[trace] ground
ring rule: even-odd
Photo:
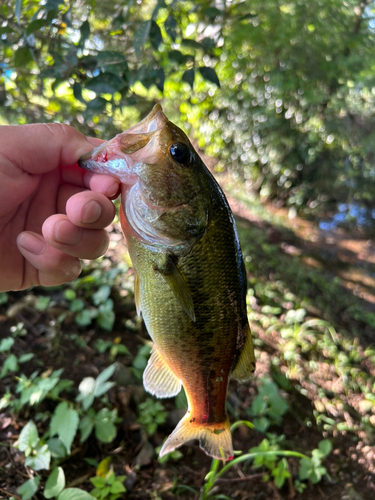
[[[299,460],[295,457],[288,457],[287,465],[290,475],[280,488],[275,485],[271,471],[264,468],[253,468],[250,460],[232,468],[214,483],[210,498],[256,499],[357,500],[375,497],[375,455],[373,449],[375,417],[374,391],[375,373],[375,243],[358,234],[354,237],[339,228],[325,233],[316,223],[296,217],[289,220],[287,211],[258,203],[233,181],[224,179],[229,200],[235,214],[247,269],[249,284],[248,303],[250,320],[256,346],[257,366],[253,381],[241,385],[231,381],[228,399],[228,410],[231,422],[242,420],[257,422],[257,431],[242,425],[233,431],[234,449],[246,453],[265,439],[283,449],[309,455],[324,438],[332,442],[332,452],[321,461],[327,472],[315,485],[310,479],[298,482]],[[126,266],[120,267],[125,250],[117,224],[112,227],[112,246],[103,261],[87,267],[79,284],[49,290],[35,289],[3,296],[0,308],[0,341],[11,336],[16,340],[11,348],[0,353],[1,364],[12,354],[19,360],[24,353],[35,353],[33,358],[8,371],[0,380],[0,498],[22,498],[15,490],[35,473],[25,463],[24,453],[13,446],[27,422],[34,419],[41,437],[48,428],[50,417],[60,399],[74,401],[78,385],[84,377],[97,377],[113,360],[118,363],[114,378],[117,383],[93,407],[116,408],[120,418],[115,422],[117,434],[113,441],[105,443],[91,436],[81,444],[77,436],[72,445],[71,456],[58,462],[64,468],[67,486],[91,491],[93,487],[89,479],[95,475],[95,464],[111,455],[115,475],[126,475],[127,493],[119,497],[131,500],[204,498],[202,492],[212,461],[193,443],[180,449],[182,454],[161,464],[155,450],[172,430],[184,412],[183,399],[161,401],[168,414],[153,433],[140,418],[142,403],[147,399],[140,380],[140,350],[148,341],[147,332],[136,316],[132,290],[132,270]],[[74,381],[73,389],[55,400],[48,396],[39,404],[24,404],[16,411],[1,401],[2,394],[9,393],[11,401],[21,397],[16,392],[17,377],[22,373],[28,377],[36,371],[48,378],[52,370],[64,369],[61,378]],[[272,383],[285,410],[274,407],[266,395],[262,409],[256,410],[253,403],[267,379]],[[38,470],[44,482],[50,471]],[[118,345],[125,345],[129,352],[115,351]],[[42,488],[33,498],[44,499]],[[117,317],[111,326],[112,309]],[[300,482],[305,487],[302,493],[298,491]],[[105,295],[109,286],[110,300]]]

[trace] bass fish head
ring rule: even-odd
[[[173,246],[198,235],[203,231],[207,224],[209,196],[205,188],[207,181],[207,173],[206,168],[184,132],[166,118],[158,103],[148,116],[136,125],[83,156],[78,162],[81,167],[93,172],[110,174],[118,178],[123,185],[123,207],[126,218],[134,231],[145,240],[151,239],[150,243],[158,243],[158,237],[165,237],[163,241]]]

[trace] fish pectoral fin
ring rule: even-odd
[[[141,313],[140,293],[140,283],[138,274],[134,268],[134,296],[137,314],[139,317]]]
[[[169,259],[165,266],[164,265],[161,269],[158,265],[157,269],[168,284],[172,290],[176,298],[184,310],[188,315],[193,322],[195,322],[195,316],[193,300],[187,281],[178,267],[173,261],[172,259]]]
[[[149,360],[146,368],[143,374],[143,382],[145,390],[159,398],[167,398],[175,396],[181,391],[181,382],[170,369],[156,346],[154,345],[151,352],[151,356]]]
[[[255,367],[255,359],[254,350],[253,346],[251,333],[249,325],[247,325],[246,330],[246,335],[245,342],[242,349],[236,364],[231,374],[232,378],[233,378],[240,382],[244,382],[250,378],[254,371]]]
[[[129,251],[127,250],[124,255],[123,257],[126,264],[129,268],[130,268],[134,267],[131,259]]]
[[[208,455],[215,458],[228,460],[232,459],[234,455],[229,422],[228,417],[224,423],[206,424],[198,424],[193,421],[191,417],[191,413],[188,412],[179,423],[175,429],[165,442],[160,452],[160,457],[173,451],[191,439],[198,439],[201,449]]]

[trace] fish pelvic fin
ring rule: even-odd
[[[253,373],[255,369],[255,359],[254,350],[253,346],[251,332],[248,324],[246,327],[246,335],[245,342],[236,364],[231,374],[233,378],[240,382],[244,382],[250,378]]]
[[[180,446],[193,439],[198,439],[200,447],[207,455],[215,458],[228,460],[232,459],[234,455],[230,427],[228,417],[223,423],[205,424],[201,424],[193,422],[190,411],[188,412],[179,423],[175,429],[165,442],[160,452],[160,457],[173,451]]]
[[[143,374],[143,383],[146,391],[159,398],[167,398],[175,396],[181,391],[181,382],[170,369],[156,346],[154,345],[151,352],[151,357],[150,357],[146,368]]]

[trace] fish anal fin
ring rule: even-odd
[[[195,317],[194,306],[192,296],[187,282],[185,278],[178,267],[170,258],[164,268],[157,267],[157,269],[168,284],[172,290],[176,298],[184,310],[188,315],[193,322],[195,322]]]
[[[138,273],[137,273],[134,268],[134,296],[137,314],[139,317],[141,313],[140,293],[140,283]]]
[[[245,342],[243,346],[240,354],[236,364],[231,374],[232,378],[233,378],[240,382],[244,382],[250,378],[254,371],[255,367],[255,359],[254,350],[253,346],[251,333],[249,325],[247,325],[246,330],[246,335]]]
[[[206,424],[199,424],[192,421],[189,411],[179,423],[173,432],[168,438],[164,444],[160,452],[160,457],[173,451],[185,443],[193,439],[198,439],[201,449],[208,455],[215,458],[229,460],[234,457],[232,441],[228,417],[224,423]]]
[[[167,398],[175,396],[181,391],[181,381],[175,376],[166,363],[156,346],[154,345],[151,352],[151,357],[150,357],[146,368],[143,374],[143,382],[145,390],[159,398]]]

